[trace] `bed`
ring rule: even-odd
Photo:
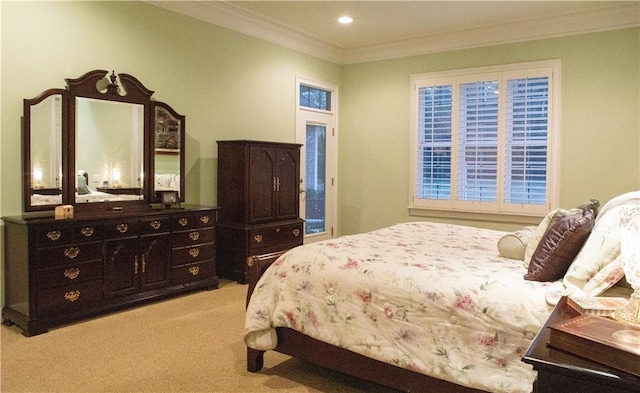
[[[247,348],[247,369],[254,373],[262,369],[265,350],[275,350],[312,363],[403,391],[438,392],[531,392],[536,374],[521,358],[552,310],[556,299],[572,290],[598,296],[621,279],[622,271],[616,268],[615,240],[604,263],[590,269],[583,268],[595,262],[582,248],[602,259],[602,252],[593,249],[618,225],[621,205],[640,205],[640,193],[607,203],[603,209],[610,217],[598,226],[597,205],[591,204],[574,209],[556,209],[535,226],[511,233],[457,225],[426,222],[408,222],[369,232],[297,247],[285,253],[249,257],[250,277],[244,338]],[[529,233],[521,248],[522,259],[510,256],[497,246],[503,239],[521,237],[522,233]],[[553,273],[551,277],[524,279],[526,275],[541,274],[540,263],[549,263],[542,275]],[[580,267],[573,266],[580,259]]]

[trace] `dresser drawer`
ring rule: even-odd
[[[248,247],[251,250],[262,248],[269,248],[280,245],[291,244],[302,244],[303,234],[302,223],[293,224],[250,230],[248,239],[249,243]]]
[[[44,248],[36,248],[36,264],[38,268],[49,266],[56,266],[74,264],[95,260],[102,260],[103,256],[103,248],[101,242],[92,242],[86,243],[70,244],[65,246]]]
[[[183,265],[210,259],[214,259],[215,251],[213,242],[208,244],[204,244],[191,247],[177,248],[172,249],[172,258],[171,262],[173,266]]]
[[[214,276],[215,270],[215,265],[214,261],[210,260],[172,268],[172,285],[176,285],[187,284],[196,281],[205,279]]]
[[[39,227],[36,231],[36,246],[51,246],[68,243],[76,241],[93,240],[98,240],[102,239],[102,225],[94,223],[80,223],[73,225],[67,225],[61,224]]]
[[[210,227],[214,227],[215,223],[215,212],[211,211],[205,211],[201,212],[191,213],[175,216],[172,219],[172,229],[176,231],[191,229]]]
[[[190,246],[200,244],[209,243],[213,243],[215,240],[215,234],[213,226],[208,228],[198,229],[194,229],[190,231],[177,232],[173,233],[172,238],[172,247],[176,248]]]
[[[138,221],[134,219],[129,220],[125,220],[111,221],[104,224],[105,237],[110,238],[137,236],[138,234]]]
[[[36,298],[36,305],[38,314],[43,315],[75,311],[84,307],[101,301],[102,297],[102,281],[94,281],[86,283],[73,285],[65,287],[41,291],[38,292]]]
[[[160,233],[168,233],[170,230],[170,219],[167,217],[163,217],[161,218],[157,218],[140,220],[139,227],[139,231],[140,235],[144,235]]]
[[[38,270],[36,280],[36,287],[38,290],[70,285],[103,279],[103,272],[102,261],[92,261],[90,262],[72,264],[54,268]]]

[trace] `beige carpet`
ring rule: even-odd
[[[21,335],[18,327],[1,326],[1,339],[0,392],[18,392],[221,392],[392,392],[390,390],[311,365],[275,352],[265,354],[265,366],[259,374],[246,372],[245,347],[242,340],[246,286],[223,280],[218,290],[198,292],[54,329],[45,334],[28,338]]]

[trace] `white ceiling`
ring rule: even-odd
[[[345,64],[504,43],[637,26],[640,26],[640,1],[413,1],[162,1],[150,0],[152,4],[338,63]],[[347,13],[355,19],[351,25],[339,25],[337,18]]]

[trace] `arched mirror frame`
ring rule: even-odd
[[[23,181],[24,211],[52,210],[59,204],[35,205],[31,203],[31,197],[33,180],[33,171],[31,167],[31,140],[32,132],[30,124],[32,106],[55,94],[62,94],[62,161],[61,204],[74,204],[80,210],[103,209],[113,207],[145,205],[158,201],[154,188],[155,166],[155,137],[156,107],[164,108],[179,121],[179,147],[176,152],[179,156],[179,190],[180,200],[184,202],[185,188],[185,117],[176,113],[167,103],[151,101],[151,97],[154,92],[148,89],[136,78],[128,74],[121,73],[116,76],[113,71],[109,77],[109,72],[104,70],[93,70],[76,79],[66,79],[67,89],[48,89],[35,99],[24,99],[23,138],[24,142],[23,153],[23,166],[24,172]],[[78,131],[76,121],[76,101],[78,97],[143,105],[144,115],[142,200],[128,201],[89,203],[76,203],[76,182],[68,180],[76,178],[76,135]]]
[[[55,132],[62,140],[60,150],[56,153],[60,156],[59,169],[55,168],[62,176],[62,171],[64,167],[64,163],[68,161],[68,150],[61,147],[67,145],[66,136],[64,130],[68,129],[67,103],[67,90],[63,89],[49,89],[33,99],[23,99],[23,165],[24,169],[23,176],[23,201],[25,211],[51,210],[56,205],[34,205],[32,202],[32,194],[39,191],[34,190],[34,184],[36,181],[34,178],[33,155],[32,132],[32,108],[48,99],[57,95],[61,96],[61,107],[60,130]],[[61,179],[58,179],[60,185],[47,184],[51,195],[61,195],[61,204],[69,204],[68,196],[63,194]],[[53,130],[47,130],[50,134]],[[56,192],[54,188],[60,188]]]

